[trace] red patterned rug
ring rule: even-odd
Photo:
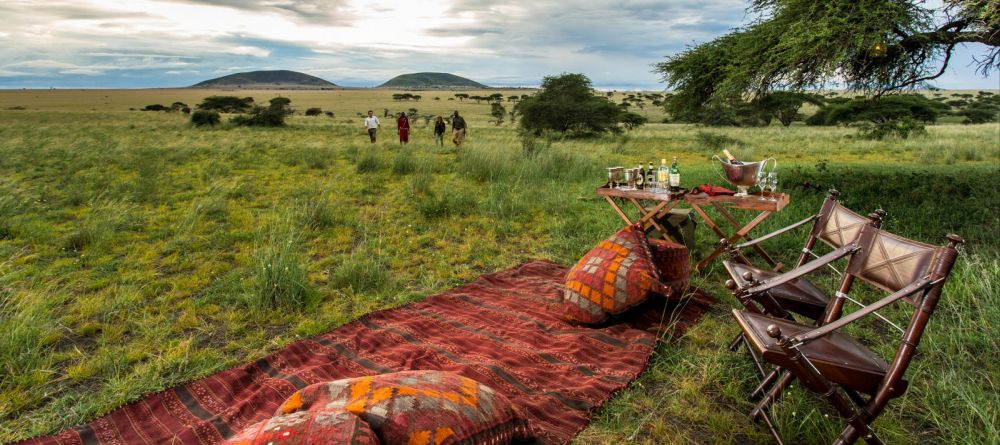
[[[213,374],[205,378],[147,396],[88,423],[53,435],[26,440],[21,444],[216,444],[248,425],[270,416],[287,396],[311,383],[404,370],[450,370],[496,389],[522,408],[540,444],[564,444],[587,425],[592,413],[614,394],[635,379],[644,369],[658,338],[676,337],[697,320],[713,301],[702,294],[684,304],[656,302],[640,307],[623,322],[596,329],[569,325],[562,320],[560,290],[567,267],[537,260],[512,269],[479,277],[473,282],[413,304],[374,313],[322,335],[294,343],[258,361]]]

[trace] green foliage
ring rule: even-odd
[[[375,150],[371,149],[365,149],[361,154],[359,152],[356,167],[356,171],[359,173],[368,173],[376,171],[382,167],[382,162]]]
[[[744,144],[739,140],[723,134],[703,131],[698,131],[695,136],[696,141],[698,146],[702,146],[709,147],[713,153],[719,152],[723,149],[732,146],[738,146]]]
[[[311,107],[306,110],[304,114],[307,116],[318,116],[322,114],[323,113],[321,108],[315,107]]]
[[[507,112],[505,107],[501,103],[497,102],[493,102],[491,105],[491,110],[490,114],[495,120],[497,126],[501,125],[503,122]]]
[[[624,112],[619,115],[619,120],[626,129],[631,130],[635,129],[645,124],[649,120],[643,116],[636,113],[630,112]]]
[[[236,116],[230,120],[234,125],[241,126],[276,127],[285,125],[284,119],[288,113],[284,107],[280,106],[270,106],[268,107],[254,106],[251,110],[249,114]]]
[[[882,92],[915,85],[938,76],[940,56],[951,53],[956,43],[977,42],[986,43],[986,56],[980,59],[979,68],[984,74],[999,64],[1000,28],[993,16],[998,9],[993,1],[954,1],[942,7],[915,1],[866,1],[840,0],[817,2],[810,0],[752,0],[750,11],[755,16],[747,26],[669,57],[655,68],[676,94],[668,103],[668,110],[677,120],[692,121],[686,114],[741,98],[748,93],[758,96],[781,88],[795,91],[821,86],[834,79],[844,82],[849,89]],[[944,26],[934,18],[947,15],[949,22]]]
[[[224,113],[241,113],[249,111],[253,106],[255,100],[251,97],[240,98],[235,96],[211,96],[204,99],[196,108],[200,110],[207,110],[216,111]]]
[[[565,74],[558,76],[546,76],[538,93],[520,102],[517,106],[521,116],[520,127],[537,135],[546,130],[587,134],[616,131],[620,110],[604,97],[593,95],[590,81],[584,74]]]
[[[395,175],[403,175],[412,173],[415,169],[416,165],[412,151],[408,150],[400,150],[393,159],[392,172]]]
[[[916,94],[896,94],[873,98],[855,98],[842,103],[831,103],[828,109],[822,113],[825,117],[824,124],[829,125],[843,124],[864,121],[875,123],[883,123],[906,118],[925,123],[935,122],[942,112],[947,110],[946,106]]]
[[[857,125],[860,134],[863,138],[875,140],[881,140],[887,137],[895,136],[905,139],[912,135],[919,136],[923,136],[927,134],[924,124],[909,117],[903,117],[901,118],[873,123],[869,122],[863,122]]]
[[[475,196],[464,189],[451,189],[436,193],[432,193],[418,200],[416,204],[417,210],[424,216],[428,218],[438,218],[467,215],[473,213],[477,204]]]
[[[196,126],[213,126],[219,124],[221,119],[218,112],[206,110],[196,110],[191,115],[191,123]]]
[[[806,103],[821,106],[825,103],[824,98],[817,94],[813,94],[797,92],[776,91],[756,98],[752,103],[753,107],[762,114],[769,117],[765,118],[766,123],[770,125],[770,116],[778,120],[781,124],[786,127],[790,126],[792,122],[801,120],[805,117],[798,110]]]

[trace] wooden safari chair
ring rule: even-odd
[[[780,274],[780,266],[774,270],[761,269],[754,266],[741,252],[745,249],[813,222],[813,224],[803,248],[793,269],[800,267],[812,258],[820,258],[814,251],[817,241],[821,241],[833,249],[837,249],[854,240],[863,225],[881,226],[885,211],[878,210],[866,217],[846,208],[837,201],[838,191],[830,190],[818,213],[798,222],[748,242],[730,246],[725,239],[719,242],[726,246],[730,257],[722,263],[737,287],[746,287],[749,283],[746,278],[748,273],[759,280],[772,278]],[[749,310],[786,318],[794,313],[815,321],[820,319],[829,302],[827,294],[804,277],[772,288],[763,293],[746,295],[740,302]],[[740,344],[735,340],[731,347],[734,351]]]
[[[801,381],[804,387],[820,394],[848,424],[834,444],[852,444],[860,437],[869,444],[883,444],[870,426],[891,399],[903,395],[908,385],[904,376],[937,303],[946,280],[957,258],[956,246],[964,241],[956,235],[948,235],[949,243],[941,248],[906,239],[867,225],[862,225],[857,238],[833,252],[788,273],[760,281],[750,277],[750,284],[735,291],[739,295],[762,293],[809,273],[842,256],[850,256],[840,289],[850,288],[852,281],[860,280],[890,294],[842,318],[842,309],[847,296],[845,291],[839,291],[826,309],[822,325],[817,327],[747,310],[734,310],[733,314],[753,351],[765,361],[778,367],[783,373],[752,410],[750,417],[755,421],[762,419],[779,443],[784,443],[769,416],[769,408],[793,379]],[[890,362],[886,362],[856,339],[839,330],[844,327],[900,300],[913,305],[913,311],[899,339],[899,347]]]

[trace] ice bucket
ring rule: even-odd
[[[749,187],[756,186],[761,176],[762,171],[769,161],[773,163],[772,168],[772,172],[776,166],[776,160],[773,158],[768,158],[758,162],[745,162],[741,164],[733,164],[717,156],[713,156],[713,159],[718,160],[722,167],[724,179],[738,188],[738,192],[735,196],[746,196]]]

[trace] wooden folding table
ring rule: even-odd
[[[597,194],[604,197],[609,204],[621,218],[629,224],[641,222],[644,229],[655,228],[664,239],[671,240],[661,221],[670,211],[682,203],[692,208],[713,232],[732,243],[741,239],[752,240],[748,233],[774,213],[783,209],[789,202],[789,195],[781,193],[765,194],[766,199],[773,198],[777,201],[761,200],[761,193],[740,197],[725,195],[710,196],[705,193],[689,193],[686,189],[679,192],[640,190],[625,190],[618,188],[611,188],[607,185],[597,188]],[[705,207],[711,207],[723,217],[736,231],[728,235],[705,211]],[[730,209],[753,211],[759,212],[752,220],[741,226],[738,220],[731,214]],[[726,250],[721,244],[697,264],[696,268],[700,270],[717,258]],[[753,245],[753,249],[774,268],[781,268],[760,245]],[[619,204],[631,203],[638,211],[639,216],[634,222]]]

